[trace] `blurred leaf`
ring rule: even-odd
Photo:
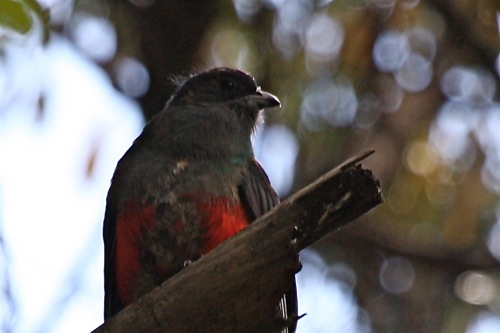
[[[23,2],[12,0],[4,0],[0,2],[0,24],[3,28],[7,28],[15,30],[20,33],[25,34],[30,30],[33,24],[33,21],[28,8]]]
[[[43,30],[43,42],[46,43],[49,38],[49,14],[48,10],[43,9],[37,1],[33,0],[2,0],[0,3],[0,28],[14,31],[24,35],[30,32],[33,28],[34,24],[34,20],[39,20]]]

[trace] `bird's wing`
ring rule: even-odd
[[[104,308],[104,316],[105,320],[119,312],[127,304],[125,299],[120,298],[120,290],[123,297],[124,289],[130,297],[130,279],[124,278],[124,270],[132,274],[140,268],[139,261],[139,248],[137,235],[146,227],[152,223],[153,217],[153,206],[144,202],[127,200],[126,204],[122,204],[124,193],[128,193],[127,183],[134,181],[135,173],[128,168],[125,160],[135,154],[133,145],[122,158],[117,165],[106,200],[106,207],[103,224],[104,255],[104,289],[105,293]],[[118,279],[120,270],[122,274],[122,278]],[[117,238],[121,238],[121,243],[117,243]],[[117,251],[121,257],[117,258]]]
[[[104,315],[105,320],[113,315],[123,307],[119,299],[115,279],[115,261],[114,257],[116,242],[115,235],[117,214],[116,212],[116,208],[110,205],[109,197],[107,202],[103,226],[103,234],[105,255],[104,264],[104,286],[105,292]]]
[[[271,185],[268,178],[261,165],[253,158],[248,165],[248,172],[244,175],[243,182],[239,188],[239,194],[242,202],[248,214],[249,220],[252,221],[265,214],[276,206],[280,202],[278,195]]]
[[[193,247],[186,247],[187,258],[172,258],[169,254],[174,252],[176,243],[165,241],[165,237],[174,237],[179,233],[191,231],[183,227],[185,221],[178,219],[179,223],[164,223],[167,219],[176,220],[180,215],[167,200],[153,203],[146,199],[140,200],[121,197],[119,202],[117,193],[121,191],[118,187],[121,182],[123,174],[115,173],[108,195],[103,228],[105,255],[104,271],[105,275],[105,320],[114,315],[142,294],[148,291],[165,279],[183,268],[185,260],[194,260],[202,254],[192,239],[185,237],[187,243],[193,243]],[[155,247],[154,260],[148,260],[152,254],[147,251]],[[153,229],[152,226],[160,224],[166,227]],[[159,214],[158,211],[167,212]],[[144,247],[147,242],[149,247]],[[127,172],[126,176],[131,176]],[[123,191],[119,194],[123,195]]]
[[[253,221],[264,214],[269,211],[279,203],[279,197],[271,185],[268,177],[261,165],[253,158],[248,165],[248,171],[244,176],[243,182],[239,188],[239,193],[241,202],[245,208],[250,221]],[[295,279],[289,289],[280,302],[279,307],[284,319],[296,317],[298,312],[297,303],[296,284]],[[283,331],[283,333],[291,333],[295,332],[296,324]]]

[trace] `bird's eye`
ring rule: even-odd
[[[222,90],[227,91],[231,91],[235,90],[236,86],[236,85],[233,80],[225,79],[221,81],[221,86]]]

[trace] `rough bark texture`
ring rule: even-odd
[[[96,329],[93,333],[154,332],[190,332],[276,332],[286,324],[278,320],[274,314],[275,306],[286,290],[293,275],[300,270],[298,255],[301,250],[318,240],[329,232],[342,226],[368,211],[383,201],[380,191],[380,185],[369,170],[363,169],[358,163],[372,152],[368,152],[347,162],[326,174],[279,205],[273,210],[199,260],[191,264],[179,273]]]

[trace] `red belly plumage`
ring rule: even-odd
[[[203,248],[203,254],[206,254],[225,240],[245,228],[249,223],[244,210],[240,204],[231,204],[231,200],[224,198],[219,198],[206,202],[200,203],[198,207],[203,216],[203,222],[206,229],[205,240]]]
[[[143,233],[152,226],[155,218],[155,207],[150,204],[139,208],[135,204],[131,204],[119,214],[116,227],[115,270],[115,278],[117,289],[121,302],[125,306],[133,302],[138,295],[134,289],[134,283],[143,270],[140,254],[140,244]],[[206,254],[227,239],[248,226],[249,222],[243,207],[238,203],[226,198],[219,198],[207,200],[199,200],[191,197],[201,215],[201,228],[203,228],[203,235],[202,254]],[[177,233],[183,233],[177,228],[182,228],[183,223],[178,223],[175,228]],[[186,261],[194,258],[181,258]],[[164,279],[170,277],[165,275]]]

